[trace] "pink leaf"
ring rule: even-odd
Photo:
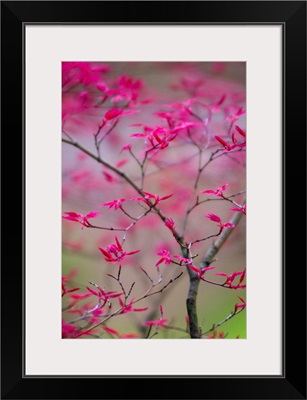
[[[101,327],[108,333],[112,335],[119,336],[119,332],[116,330],[112,328],[105,326]]]
[[[90,218],[94,218],[100,215],[100,212],[92,212],[88,213],[85,217],[89,219]]]
[[[137,251],[127,252],[125,253],[128,255],[132,255],[140,252],[142,250],[135,250]]]
[[[117,237],[115,237],[115,239],[117,246],[119,250],[119,251],[123,251],[123,249]]]
[[[224,141],[221,137],[217,136],[215,136],[215,139],[221,144],[223,145],[221,146],[227,147],[228,146],[227,142]]]
[[[99,247],[99,249],[105,257],[110,257],[111,256],[109,252],[105,251],[104,249]]]
[[[120,337],[120,338],[127,339],[139,338],[139,335],[137,334],[129,333],[131,334],[127,333],[129,334],[122,334]]]
[[[111,120],[118,117],[119,116],[123,113],[123,110],[115,108],[114,109],[108,110],[105,115],[104,118],[107,120]]]
[[[128,161],[129,160],[124,159],[122,160],[121,160],[116,164],[116,168],[119,168],[126,164]]]
[[[212,213],[207,213],[206,216],[208,218],[212,221],[220,223],[221,222],[221,218],[218,216]]]
[[[236,125],[235,127],[239,134],[245,138],[246,138],[246,132],[240,128],[240,127]]]
[[[97,292],[94,290],[88,287],[87,286],[87,290],[92,294],[98,297],[100,297],[98,293],[99,292]]]

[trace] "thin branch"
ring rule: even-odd
[[[134,281],[131,285],[131,286],[127,294],[127,300],[128,298],[131,294],[134,286],[135,284],[135,283]]]
[[[214,241],[208,250],[205,256],[200,264],[200,269],[205,268],[209,266],[216,255],[220,249],[227,239],[235,229],[233,228],[225,228],[220,235],[216,241]],[[239,212],[236,212],[233,216],[230,222],[236,226],[237,226],[241,219],[242,219],[243,213]],[[242,203],[243,206],[246,202],[246,199],[244,199]]]
[[[202,152],[200,148],[199,150],[198,169],[198,170],[192,193],[191,194],[185,215],[183,226],[182,234],[182,238],[184,236],[188,220],[189,214],[189,210],[191,206],[193,199],[197,190],[198,184],[202,170],[201,166]]]
[[[167,287],[178,279],[183,275],[183,273],[182,271],[179,275],[172,279],[164,286],[159,290],[158,290],[154,292],[152,292],[146,295],[141,299],[138,299],[135,303],[143,299],[158,293],[162,293]]]
[[[218,149],[212,152],[211,155],[208,160],[205,164],[201,166],[201,160],[202,152],[200,148],[199,151],[199,162],[198,171],[191,196],[188,205],[183,225],[183,231],[181,236],[183,237],[185,232],[186,226],[188,221],[189,215],[193,208],[195,208],[199,203],[197,198],[195,205],[191,208],[191,204],[197,190],[200,178],[202,173],[207,166],[214,160],[226,154],[233,153],[240,151],[242,151],[242,147],[241,149],[232,151],[228,153],[224,153],[218,154],[224,149]]]
[[[222,230],[218,230],[220,231],[216,234],[212,234],[208,236],[201,239],[194,240],[194,241],[190,243],[190,245],[194,245],[193,244],[207,240],[211,238],[219,236],[221,234]]]
[[[119,231],[125,232],[126,230],[126,228],[120,228],[106,227],[102,227],[94,225],[91,224],[92,223],[87,223],[90,225],[85,226],[88,228],[98,229],[102,230]]]
[[[118,118],[114,123],[104,135],[100,138],[98,142],[98,143],[99,148],[102,142],[112,131],[116,126],[118,124],[119,120]]]
[[[178,279],[182,276],[183,272],[176,277],[172,279],[165,285],[159,290],[155,291],[156,292],[151,292],[152,289],[160,283],[160,277],[157,283],[152,283],[152,284],[145,294],[141,296],[137,299],[133,301],[133,305],[137,303],[150,296],[154,295],[158,293],[162,293],[167,287]],[[121,314],[125,307],[125,305],[123,306],[118,308],[115,312],[110,314],[107,316],[101,321],[94,325],[91,329],[94,329],[98,327],[106,322],[111,318],[117,315]],[[143,273],[145,270],[142,269]],[[147,272],[146,275],[148,276]]]
[[[199,205],[207,202],[216,201],[222,201],[228,199],[230,199],[239,195],[246,193],[246,190],[243,190],[241,191],[231,195],[226,198],[218,197],[220,198],[211,198],[199,201],[199,196],[197,199],[194,205],[190,208],[188,212],[190,213],[191,211]]]
[[[237,311],[238,312],[233,312],[230,314],[223,320],[218,323],[213,325],[213,327],[202,334],[203,337],[210,333],[211,332],[216,331],[214,330],[230,320],[231,319],[235,316],[242,312],[245,309],[243,308],[242,308]]]
[[[77,148],[98,162],[114,172],[122,178],[134,188],[141,196],[145,198],[145,195],[141,189],[141,188],[136,185],[126,174],[110,164],[104,160],[98,155],[97,156],[77,142],[62,138],[62,142],[73,146]],[[147,200],[150,205],[150,208],[154,210],[159,216],[162,221],[165,222],[167,218],[160,210],[158,207],[153,205],[149,198]],[[181,246],[185,246],[179,233],[174,230],[174,237]]]
[[[63,134],[65,134],[68,138],[69,140],[73,141],[72,137],[66,132],[67,131],[62,130]]]
[[[154,285],[154,281],[153,280],[146,271],[146,270],[141,267],[140,268],[141,270],[151,282],[152,285]]]

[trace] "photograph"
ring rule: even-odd
[[[228,399],[306,399],[306,254],[301,257],[306,241],[304,216],[306,175],[306,1],[196,1],[192,2],[42,1],[1,1],[1,93],[3,234],[1,280],[1,399]],[[21,244],[11,233],[12,227],[21,229]],[[14,162],[21,167],[19,175],[8,171]]]
[[[63,61],[62,69],[62,339],[246,339],[246,96],[246,62],[67,62]]]

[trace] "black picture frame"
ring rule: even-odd
[[[306,1],[177,1],[124,2],[110,1],[1,1],[1,71],[2,97],[1,134],[2,198],[1,331],[1,398],[6,399],[142,399],[306,399],[306,255],[305,251],[306,235]],[[23,375],[24,357],[24,280],[25,256],[25,190],[24,81],[23,77],[24,49],[23,35],[25,24],[58,24],[157,24],[191,25],[196,24],[280,24],[283,28],[283,79],[283,231],[283,275],[284,291],[283,372],[282,376],[188,376],[154,376],[96,377],[62,376],[52,377],[46,376],[28,377]],[[270,335],[269,325],[266,334]]]

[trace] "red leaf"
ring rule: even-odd
[[[116,118],[122,114],[123,110],[119,109],[115,109],[117,108],[109,110],[108,110],[105,115],[104,118],[107,120],[111,120],[115,118]]]
[[[105,257],[109,257],[107,258],[111,257],[111,254],[103,249],[99,247],[99,249]]]
[[[238,132],[238,133],[244,137],[245,139],[246,135],[245,131],[243,131],[240,127],[236,125],[235,128]]]
[[[215,136],[215,139],[219,141],[218,142],[224,146],[225,147],[229,146],[228,145],[223,139],[218,136]]]
[[[87,290],[94,295],[98,297],[99,297],[99,296],[98,292],[97,292],[92,289],[88,287],[87,286]]]
[[[106,326],[103,326],[103,329],[108,333],[112,335],[119,336],[119,332],[114,329],[111,328]]]
[[[121,251],[122,253],[123,249],[117,237],[115,237],[116,243],[119,250],[120,251]]]

